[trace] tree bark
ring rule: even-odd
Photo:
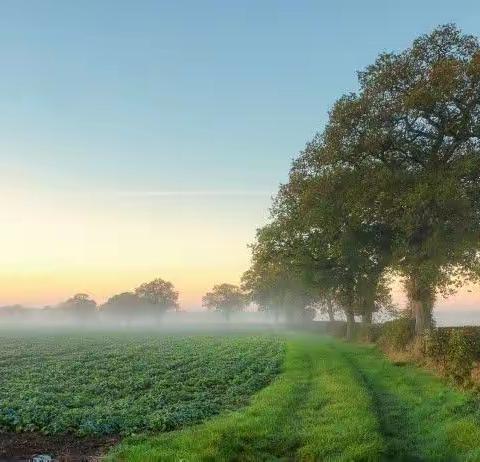
[[[373,313],[370,312],[362,314],[362,323],[365,325],[371,325],[372,321],[372,314]]]
[[[347,341],[351,341],[353,339],[355,326],[355,319],[354,315],[352,311],[348,311],[346,312],[347,324],[346,337]]]
[[[361,332],[362,340],[369,342],[371,341],[372,337],[371,327],[372,321],[372,312],[367,312],[363,314],[362,315],[362,327]]]
[[[414,313],[415,319],[415,334],[418,336],[422,335],[425,331],[431,328],[432,322],[432,315],[429,301],[425,300],[412,300],[412,308]]]
[[[329,320],[331,323],[335,322],[334,311],[333,307],[333,303],[331,301],[327,301],[327,311],[329,319]]]
[[[415,320],[415,333],[417,337],[423,335],[424,332],[432,327],[432,313],[435,297],[435,291],[431,288],[420,284],[417,279],[411,278],[407,284],[407,293],[412,314]]]

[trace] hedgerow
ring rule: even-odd
[[[426,332],[420,340],[420,352],[427,359],[437,365],[442,372],[456,383],[463,386],[472,386],[472,372],[476,364],[480,359],[480,327],[450,327],[448,328],[434,328]],[[381,333],[378,343],[385,350],[405,351],[409,349],[414,341],[414,321],[406,318],[385,322],[381,327]]]
[[[379,336],[378,341],[379,344],[384,347],[396,350],[404,351],[414,338],[414,322],[411,318],[403,317],[398,319],[386,322],[382,325]]]

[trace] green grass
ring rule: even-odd
[[[0,430],[33,431],[49,434],[72,433],[79,435],[131,434],[138,432],[156,432],[168,430],[199,422],[220,412],[245,406],[253,393],[268,384],[280,370],[284,351],[283,343],[277,338],[265,335],[195,336],[163,336],[158,333],[120,334],[81,334],[77,332],[69,335],[42,335],[0,334]]]
[[[479,405],[472,396],[450,388],[440,380],[411,366],[396,366],[388,361],[372,347],[361,347],[311,335],[292,335],[288,340],[284,372],[269,386],[255,395],[250,405],[242,410],[223,414],[204,423],[177,431],[151,436],[128,438],[110,454],[110,460],[127,461],[268,461],[274,460],[337,461],[424,460],[438,461],[480,460],[480,420],[477,409]]]

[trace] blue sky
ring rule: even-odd
[[[324,122],[329,108],[337,97],[356,88],[355,72],[373,61],[380,51],[405,48],[416,35],[430,30],[437,24],[454,21],[468,33],[480,33],[480,2],[471,1],[338,1],[332,2],[310,1],[201,1],[127,1],[3,1],[0,5],[0,53],[2,57],[0,129],[3,161],[41,176],[52,185],[72,182],[79,187],[95,187],[165,189],[274,189],[285,176],[291,158]]]
[[[0,180],[15,205],[3,218],[10,224],[21,222],[28,211],[28,196],[44,197],[50,211],[50,223],[60,220],[65,209],[89,216],[88,205],[94,203],[99,216],[113,215],[109,223],[120,226],[125,222],[114,220],[126,210],[134,209],[133,217],[140,226],[161,228],[162,220],[174,223],[180,213],[182,226],[212,225],[211,233],[220,236],[238,229],[233,245],[243,248],[236,264],[232,259],[230,278],[240,274],[248,263],[245,245],[267,214],[269,196],[287,176],[291,159],[324,124],[331,104],[342,94],[356,89],[356,71],[373,62],[378,52],[405,49],[415,37],[443,23],[455,22],[466,32],[480,35],[480,2],[476,1],[283,1],[39,1],[0,1]],[[47,249],[37,259],[48,268],[51,263]],[[159,192],[155,195],[128,197],[128,192]],[[67,194],[85,194],[83,205]],[[45,226],[40,215],[33,224]],[[185,261],[185,272],[194,271]],[[160,268],[168,274],[168,262]]]

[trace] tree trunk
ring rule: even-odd
[[[432,320],[432,315],[429,301],[423,300],[411,300],[412,307],[415,318],[415,334],[418,336],[422,335],[425,331],[431,328]]]
[[[347,324],[346,337],[347,341],[351,341],[353,339],[355,326],[355,319],[354,315],[352,311],[348,311],[346,312]]]
[[[432,327],[432,313],[435,297],[435,291],[431,288],[420,284],[417,279],[411,278],[407,283],[406,287],[410,308],[412,312],[412,315],[415,319],[415,332],[416,336],[421,336],[424,332]]]
[[[329,319],[329,320],[331,323],[335,322],[334,311],[333,307],[333,303],[331,301],[327,301],[327,311]]]
[[[279,322],[279,311],[277,306],[275,309],[274,307],[274,319],[276,324],[280,323]]]
[[[372,333],[371,329],[372,319],[372,312],[367,312],[363,314],[362,315],[362,320],[361,339],[364,341],[370,342],[372,339]]]
[[[373,313],[370,312],[362,314],[362,324],[366,325],[371,325],[372,321],[372,314]]]

